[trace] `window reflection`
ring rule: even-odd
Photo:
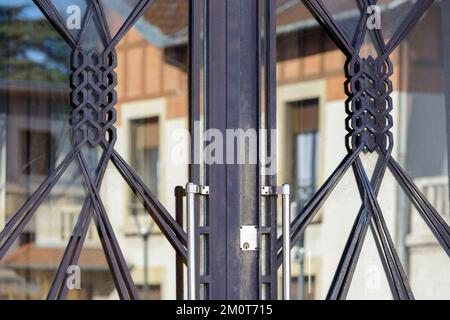
[[[72,149],[70,125],[70,48],[44,17],[31,0],[0,1],[0,230],[4,226],[46,178],[52,174]],[[187,161],[172,165],[170,148],[162,146],[162,140],[170,144],[172,132],[179,128],[187,129],[187,39],[188,1],[156,0],[152,7],[118,45],[118,118],[116,124],[118,132],[117,150],[135,170],[141,179],[170,212],[174,212],[174,188],[187,182]],[[86,195],[86,189],[79,167],[74,163],[67,170],[43,202],[20,236],[0,263],[0,299],[45,299],[67,244],[77,223]],[[134,281],[142,298],[157,299],[175,298],[175,262],[173,249],[150,219],[141,202],[132,192],[111,164],[107,170],[101,192],[103,201]],[[80,290],[69,290],[68,299],[114,299],[118,298],[95,226],[92,220],[78,261],[82,277]],[[107,22],[114,35],[138,1],[128,1],[102,1],[107,13]],[[68,18],[67,5],[72,4],[80,5],[83,18],[86,10],[86,0],[52,1],[63,18]],[[99,154],[83,150],[90,169],[96,169],[99,159]],[[148,227],[149,236],[148,247],[144,246],[139,232]],[[96,47],[96,42],[88,41],[83,45]],[[145,251],[150,261],[144,262]]]
[[[69,114],[72,108],[69,103],[70,49],[44,18],[31,0],[0,1],[0,225],[1,229],[46,177],[52,174],[71,149]],[[187,128],[188,118],[187,52],[188,0],[158,0],[118,46],[118,133],[117,150],[134,168],[142,180],[170,212],[174,212],[174,187],[188,182],[187,165],[173,162],[171,134],[178,128]],[[346,59],[300,1],[278,0],[277,47],[277,84],[279,123],[280,184],[289,180],[293,187],[292,208],[295,216],[304,206],[345,155],[345,116],[344,67]],[[438,211],[449,221],[446,105],[448,101],[448,68],[443,43],[448,40],[443,32],[442,1],[437,1],[410,36],[392,56],[396,71],[393,77],[395,155]],[[78,219],[86,193],[77,165],[70,167],[41,206],[0,264],[0,299],[45,299],[69,238]],[[172,248],[151,221],[142,205],[114,169],[108,168],[102,190],[102,197],[134,280],[143,297],[154,299],[175,297],[175,261]],[[324,208],[294,250],[292,289],[296,298],[317,299],[325,296],[360,202],[357,188],[350,175]],[[379,199],[417,298],[449,298],[448,256],[440,250],[434,239],[392,177],[388,175],[380,192]],[[82,288],[69,293],[70,299],[116,299],[117,295],[95,228],[92,224],[79,262],[82,272]],[[380,270],[376,251],[363,249],[367,256],[363,256],[352,286],[351,298],[386,298],[390,296],[388,287],[367,287],[366,270]],[[388,31],[386,37],[390,38],[415,1],[380,1]],[[349,36],[355,33],[355,1],[324,1]],[[135,1],[103,1],[112,33],[116,33]],[[56,0],[57,7],[64,16],[67,1]],[[142,230],[149,232],[149,242],[143,243]],[[90,154],[92,166],[97,165],[97,154]],[[82,8],[85,12],[85,0],[75,0]]]
[[[132,165],[136,170],[142,180],[150,190],[152,190],[156,197],[158,196],[158,177],[159,149],[159,122],[158,118],[143,118],[145,119],[133,120],[131,122],[131,145]],[[145,214],[145,210],[137,196],[133,196],[132,207],[132,215]]]
[[[291,208],[296,215],[315,192],[308,191],[319,188],[338,165],[346,153],[345,144],[345,114],[344,67],[346,59],[300,1],[278,0],[277,38],[278,52],[277,97],[278,128],[286,128],[279,138],[280,157],[279,184],[289,181],[294,188]],[[446,57],[443,46],[448,40],[443,33],[443,6],[449,6],[445,2],[437,1],[404,42],[391,56],[395,71],[392,78],[394,90],[392,94],[394,125],[393,132],[395,141],[393,156],[399,160],[414,181],[448,223],[449,221],[447,150],[447,126],[445,106],[448,98],[445,91],[449,77],[444,74]],[[340,183],[302,239],[293,251],[293,283],[295,297],[311,298],[304,289],[310,276],[315,279],[311,284],[316,299],[325,297],[361,202],[353,174],[348,174]],[[403,263],[406,267],[413,291],[418,298],[448,298],[450,294],[448,258],[389,171],[382,185],[378,198]],[[349,293],[349,299],[391,298],[391,294],[369,230]],[[410,12],[416,1],[387,1],[379,1],[383,33],[388,42]],[[322,1],[348,37],[353,38],[358,22],[359,10],[355,0],[335,1]],[[368,37],[362,49],[362,56],[377,54],[372,45],[372,39]],[[369,170],[375,157],[369,154],[361,157]],[[368,285],[368,274],[377,273],[377,286]],[[305,111],[313,107],[315,100],[317,115]]]
[[[32,1],[0,1],[0,71],[1,155],[0,176],[1,186],[0,225],[2,229],[5,224],[46,178],[55,171],[56,166],[65,158],[70,147],[68,118],[71,109],[68,101],[69,49],[60,37],[46,21]],[[63,246],[67,241],[69,234],[67,228],[74,223],[78,207],[84,196],[84,192],[76,168],[72,166],[53,189],[0,264],[0,298],[30,299],[39,299],[44,298],[63,251]]]

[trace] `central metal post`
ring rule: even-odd
[[[208,20],[207,93],[207,129],[219,130],[223,137],[227,137],[227,130],[240,130],[246,132],[260,129],[261,113],[261,84],[260,43],[261,32],[259,16],[260,8],[258,0],[209,0],[208,5],[209,16]],[[240,250],[241,226],[260,226],[260,197],[258,191],[260,187],[260,168],[258,163],[240,163],[236,156],[236,138],[227,139],[227,146],[234,145],[234,149],[223,146],[223,161],[216,161],[208,164],[207,169],[211,191],[209,198],[208,214],[209,250],[208,299],[257,299],[261,298],[260,275],[260,250]],[[257,132],[257,141],[254,146],[245,148],[247,159],[259,156],[259,136]],[[258,229],[257,236],[261,233]]]

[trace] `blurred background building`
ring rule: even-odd
[[[31,0],[0,1],[0,230],[70,150],[69,48],[44,18]],[[116,148],[171,213],[175,210],[174,188],[188,181],[187,153],[174,151],[174,145],[181,143],[174,134],[178,129],[188,129],[188,0],[158,0],[118,46],[118,139]],[[293,188],[291,208],[294,215],[299,213],[308,200],[345,156],[345,58],[299,0],[277,0],[277,65],[278,175],[280,183],[289,182]],[[445,52],[440,1],[436,2],[405,42],[392,55],[395,71],[393,76],[394,128],[395,143],[393,154],[446,220],[450,223],[447,157],[447,136],[445,80],[450,81],[450,75],[444,73]],[[74,165],[63,176],[0,264],[0,299],[41,299],[45,298],[82,207],[86,192],[78,166]],[[175,299],[175,255],[172,249],[119,174],[109,166],[101,190],[105,205],[134,280],[146,299]],[[324,299],[361,202],[354,178],[349,171],[293,252],[293,298]],[[380,203],[417,298],[450,299],[450,266],[448,258],[391,175],[387,174],[379,195]],[[82,290],[71,290],[70,299],[116,299],[117,295],[94,225],[92,225],[80,259]],[[349,294],[349,299],[390,299],[391,295],[373,239],[369,231]],[[383,24],[389,38],[412,7],[413,1],[381,1]],[[333,13],[349,35],[354,32],[359,13],[349,1],[334,1]],[[366,168],[373,168],[377,159],[371,154],[362,157]],[[148,264],[144,263],[144,234],[148,234]],[[375,54],[369,38],[364,47],[366,56]],[[113,4],[108,14],[120,16]]]

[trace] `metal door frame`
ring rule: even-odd
[[[275,103],[276,77],[275,62],[276,20],[276,1],[208,0],[207,5],[207,59],[206,73],[208,97],[207,102],[207,128],[219,129],[225,135],[225,130],[231,128],[252,128],[261,129],[261,111],[262,107],[261,88],[265,86],[265,124],[274,129],[276,125]],[[208,184],[210,188],[209,202],[209,249],[208,253],[209,265],[208,276],[201,282],[209,286],[209,299],[255,299],[268,298],[275,299],[277,294],[276,239],[276,199],[268,199],[263,213],[261,209],[262,198],[259,191],[262,185],[273,185],[276,181],[276,176],[260,177],[260,165],[225,165],[207,165]],[[241,226],[256,226],[259,231],[259,243],[267,243],[269,247],[255,251],[241,251],[239,243]],[[265,63],[269,68],[264,69],[264,79],[262,75],[261,52],[265,52]],[[276,145],[267,145],[269,152],[276,153]],[[267,268],[261,268],[261,258],[271,265]],[[261,35],[263,30],[269,37],[262,43]],[[261,15],[265,15],[264,26],[261,22]],[[262,226],[263,220],[268,222]]]

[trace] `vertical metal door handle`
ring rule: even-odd
[[[281,188],[280,193],[282,196],[282,224],[283,256],[283,267],[282,271],[283,281],[283,300],[291,300],[291,257],[290,224],[290,220],[291,215],[290,210],[290,188],[289,184],[284,184]]]
[[[291,221],[290,202],[290,196],[291,192],[289,184],[284,184],[281,186],[263,186],[261,190],[261,196],[282,196],[282,241],[283,245],[282,249],[283,261],[282,276],[283,300],[291,300],[291,256],[290,225]]]
[[[205,186],[197,185],[193,183],[187,183],[185,191],[186,196],[187,218],[187,255],[188,253],[187,262],[187,282],[188,300],[197,300],[197,281],[196,277],[197,273],[196,256],[197,256],[196,249],[196,216],[194,199],[196,195],[209,196],[209,187]]]
[[[196,268],[195,235],[195,216],[194,197],[197,192],[197,186],[192,183],[188,183],[186,186],[186,195],[187,217],[187,233],[188,237],[187,246],[187,251],[188,255],[187,262],[187,282],[188,300],[196,300]]]

